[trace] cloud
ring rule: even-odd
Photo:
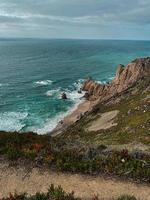
[[[76,37],[87,38],[90,34],[90,38],[95,38],[100,37],[104,38],[106,36],[115,38],[113,36],[120,38],[125,37],[121,30],[122,28],[127,36],[132,38],[134,34],[137,38],[144,38],[148,35],[146,31],[149,31],[150,23],[150,1],[148,0],[104,0],[43,0],[45,1],[37,0],[0,0],[0,30],[1,28],[0,36],[9,35],[12,31],[19,35],[21,31],[20,37],[26,37],[23,31],[29,36],[34,37],[38,37],[38,34],[43,37],[53,37],[54,34],[57,37],[62,37],[62,32],[64,37]],[[40,30],[40,27],[42,27],[41,31],[37,33],[36,30]],[[140,27],[144,32],[139,31]],[[45,32],[47,29],[47,35]],[[44,30],[42,34],[42,29]]]

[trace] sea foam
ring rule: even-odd
[[[0,113],[0,127],[1,131],[11,131],[9,132],[19,131],[17,132],[21,131],[21,129],[26,125],[21,121],[24,120],[28,115],[28,113],[14,112],[3,112],[5,113]]]
[[[67,89],[61,90],[61,88],[59,88],[55,90],[51,90],[47,92],[47,96],[49,96],[53,95],[57,93],[57,96],[60,100],[61,96],[60,94],[63,92],[65,92],[69,101],[71,100],[73,103],[72,107],[68,107],[67,111],[63,112],[61,112],[53,118],[52,119],[48,119],[47,121],[42,128],[36,128],[31,131],[36,132],[39,134],[43,134],[51,132],[57,125],[59,122],[59,121],[63,120],[63,118],[70,114],[75,110],[76,110],[79,104],[83,102],[83,97],[85,93],[84,92],[80,93],[77,91],[80,90],[82,83],[84,80],[82,79],[80,79],[72,85],[74,89],[75,90]]]
[[[54,82],[51,80],[43,80],[39,81],[36,81],[35,84],[39,86],[43,86],[50,85]]]
[[[70,114],[75,110],[76,110],[79,104],[82,103],[83,100],[80,100],[80,102],[76,102],[73,106],[74,107],[68,108],[68,111],[64,112],[62,112],[57,115],[52,119],[48,119],[44,126],[41,128],[35,128],[31,131],[38,133],[36,134],[42,135],[48,133],[49,133],[54,130],[60,121],[64,119],[64,117],[65,117]]]
[[[54,96],[59,97],[61,90],[61,88],[56,89],[48,90],[46,93],[47,96],[50,97]]]

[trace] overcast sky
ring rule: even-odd
[[[150,40],[150,0],[0,0],[0,37],[33,37],[44,38],[64,38],[105,39],[146,39]]]

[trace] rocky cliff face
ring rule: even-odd
[[[150,77],[150,57],[146,58],[143,58],[137,59],[128,64],[126,67],[120,64],[118,67],[115,78],[114,79],[111,83],[103,85],[104,84],[100,84],[90,79],[86,81],[83,85],[82,90],[88,92],[89,96],[89,100],[94,100],[98,99],[103,100],[107,99],[125,90],[130,87],[140,79],[140,78],[145,77]]]

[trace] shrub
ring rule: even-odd
[[[33,149],[25,149],[23,152],[25,157],[30,159],[33,160],[34,160],[37,154],[35,150]]]
[[[10,193],[9,197],[1,199],[4,200],[27,200],[26,193],[22,193],[24,194],[18,194],[20,195],[16,194],[13,195],[11,194]]]
[[[36,193],[36,194],[31,196],[27,196],[24,192],[24,194],[17,195],[17,194],[14,195],[10,194],[10,196],[6,198],[1,199],[4,200],[82,200],[78,198],[76,198],[75,199],[74,194],[73,192],[71,193],[67,193],[63,190],[61,186],[56,187],[55,188],[53,184],[49,187],[49,188],[47,193]]]
[[[29,200],[48,200],[47,195],[43,193],[35,193],[37,194],[31,197],[29,197]]]
[[[14,148],[15,149],[10,148],[9,150],[8,148],[7,155],[10,160],[14,160],[18,159],[21,155],[21,152],[17,150]]]
[[[119,197],[115,200],[138,200],[133,196],[127,195],[123,195]]]

